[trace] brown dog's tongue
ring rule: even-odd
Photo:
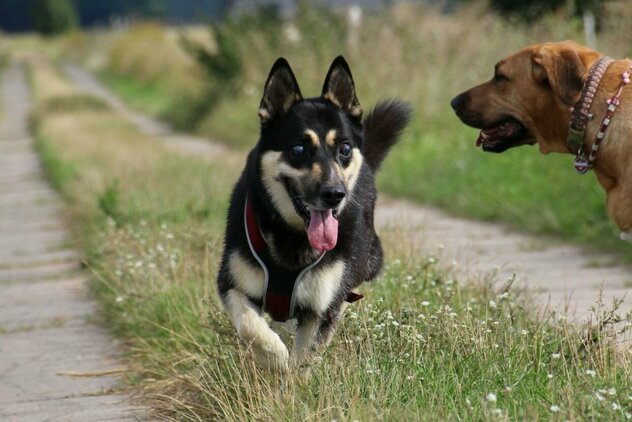
[[[332,210],[312,210],[310,212],[310,223],[307,232],[308,238],[311,246],[318,251],[327,251],[332,249],[336,246],[338,231],[338,220],[333,215]]]

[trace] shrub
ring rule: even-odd
[[[33,25],[36,31],[44,35],[55,35],[63,33],[75,28],[78,20],[74,6],[70,0],[37,0],[34,5],[33,10]]]

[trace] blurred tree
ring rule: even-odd
[[[73,3],[69,0],[37,0],[33,6],[33,26],[35,30],[45,35],[54,35],[62,33],[77,27],[78,18]]]
[[[563,7],[567,7],[570,13],[577,16],[581,16],[585,12],[589,11],[598,16],[602,15],[603,7],[607,0],[534,0],[530,1],[518,0],[490,0],[491,7],[506,16],[510,16],[517,17],[527,22],[531,22],[536,20],[548,13],[553,12]]]

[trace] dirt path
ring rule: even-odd
[[[30,107],[29,94],[24,71],[18,64],[12,64],[4,73],[0,82],[1,99],[0,134],[0,287],[2,291],[0,295],[0,421],[113,421],[136,420],[132,407],[125,403],[126,397],[116,393],[117,376],[72,376],[113,370],[119,367],[115,354],[116,344],[101,328],[88,321],[95,312],[93,303],[86,298],[86,275],[80,268],[78,253],[67,246],[67,234],[60,217],[61,202],[45,180],[27,128],[27,117]]]
[[[381,200],[377,210],[376,221],[379,231],[393,230],[405,233],[422,253],[433,253],[447,263],[454,263],[456,274],[467,274],[468,278],[477,277],[484,278],[494,274],[497,280],[503,282],[516,274],[516,285],[527,287],[537,292],[539,301],[544,307],[548,304],[558,310],[580,318],[588,317],[591,308],[598,300],[603,288],[603,303],[610,306],[613,297],[623,297],[632,286],[632,269],[617,263],[614,257],[606,254],[586,254],[578,247],[549,239],[517,233],[501,225],[452,217],[437,209],[418,205],[402,200]],[[215,157],[227,149],[206,139],[174,133],[167,125],[132,111],[89,73],[74,65],[67,65],[64,70],[81,91],[101,97],[115,109],[128,118],[144,133],[160,137],[171,147],[179,151]],[[632,295],[625,300],[621,310],[626,311],[632,310]]]

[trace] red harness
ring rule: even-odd
[[[283,322],[295,318],[295,291],[305,274],[318,265],[324,257],[325,251],[313,262],[303,269],[299,270],[289,270],[276,264],[270,255],[266,241],[261,232],[252,203],[247,196],[244,212],[244,221],[247,238],[251,252],[263,270],[264,274],[263,310],[269,314],[276,321]],[[363,295],[353,292],[349,292],[346,301],[351,303],[363,298]]]

